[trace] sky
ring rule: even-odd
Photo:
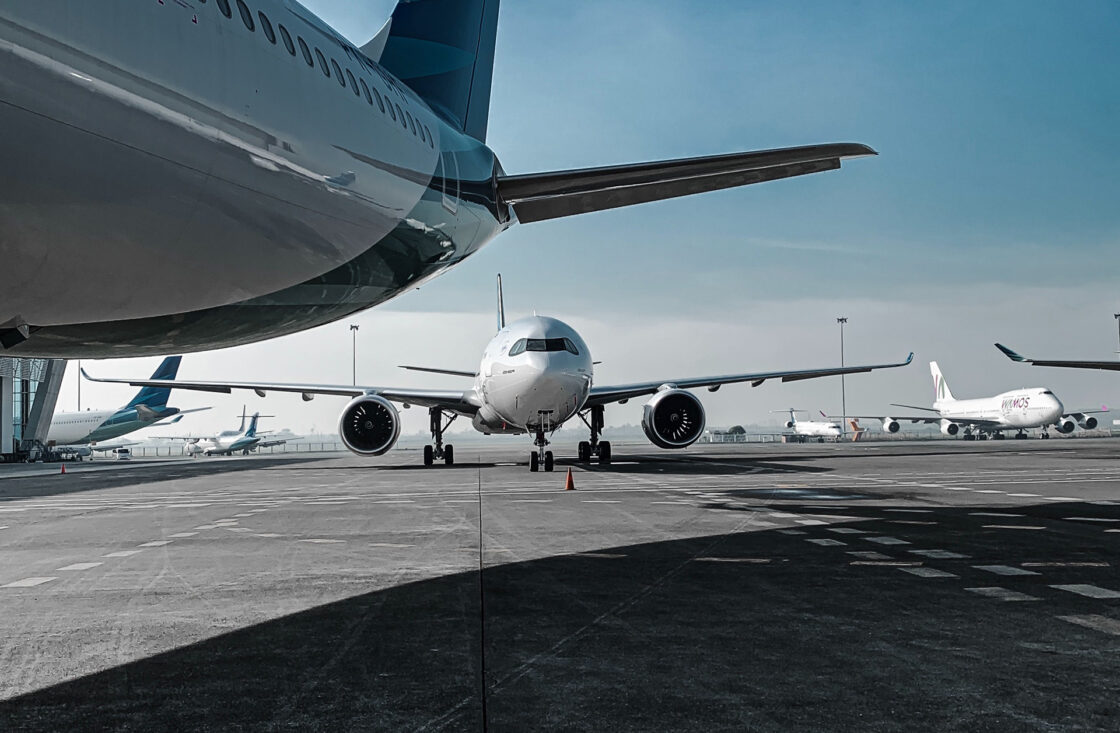
[[[1109,1],[1073,3],[715,2],[636,0],[506,0],[501,8],[488,139],[509,174],[849,140],[871,145],[879,156],[849,161],[838,171],[512,228],[451,272],[389,303],[344,321],[269,342],[184,357],[181,378],[350,383],[352,323],[359,324],[357,377],[361,384],[442,388],[469,387],[469,380],[403,372],[398,363],[473,370],[493,330],[494,275],[502,272],[509,316],[537,311],[567,321],[582,333],[597,361],[597,384],[837,364],[841,355],[837,317],[845,316],[846,363],[898,361],[914,350],[916,362],[907,368],[846,378],[848,413],[879,414],[893,402],[926,404],[933,396],[927,361],[937,360],[957,397],[982,396],[1024,386],[1050,386],[1069,408],[1120,404],[1120,374],[1034,368],[1011,363],[991,346],[997,339],[1030,356],[1113,359],[1118,349],[1120,206],[1120,55],[1120,4]],[[343,398],[220,396],[179,392],[171,404],[216,408],[184,419],[180,428],[203,432],[229,428],[243,405],[277,415],[272,425],[302,432],[334,430]],[[798,383],[727,387],[715,394],[701,393],[711,426],[778,421],[769,411],[791,407],[840,413],[839,378]],[[358,45],[373,37],[393,8],[387,0],[304,0],[306,5]],[[111,408],[127,402],[131,388],[87,383],[82,388],[82,407]],[[148,376],[159,359],[83,362],[98,375]],[[639,402],[607,409],[608,426],[639,421]],[[62,410],[76,407],[76,374],[70,369],[58,403]],[[403,413],[405,433],[423,430],[428,418],[416,409]]]

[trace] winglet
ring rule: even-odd
[[[910,352],[904,363],[902,364],[903,366],[908,365],[911,363],[914,356],[914,352]]]
[[[999,343],[995,343],[996,348],[1006,355],[1010,359],[1016,362],[1027,362],[1028,359],[1007,347]]]
[[[504,308],[504,304],[502,282],[501,275],[500,272],[497,276],[497,301],[498,329],[499,331],[505,327],[506,323]]]

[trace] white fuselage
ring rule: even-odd
[[[80,445],[92,442],[91,438],[106,421],[118,411],[102,411],[68,412],[56,413],[52,418],[48,433],[47,441],[48,445]],[[145,425],[138,425],[137,428]]]
[[[243,432],[237,431],[228,431],[217,436],[188,443],[186,447],[186,453],[193,455],[201,454],[212,455],[227,454],[251,449],[261,440],[260,436],[252,435],[247,435]]]
[[[576,331],[566,324],[553,318],[533,316],[507,324],[489,343],[483,355],[473,394],[480,407],[474,419],[474,427],[483,433],[552,431],[576,414],[587,400],[593,380],[592,359],[586,344]]]
[[[795,434],[810,437],[840,438],[841,433],[839,425],[830,422],[817,421],[795,421],[792,428]]]
[[[1052,391],[1042,387],[1021,389],[1002,393],[993,397],[961,400],[939,400],[934,402],[933,407],[945,419],[950,421],[967,419],[992,421],[1006,428],[1017,429],[1039,428],[1054,425],[1063,414],[1064,407]]]

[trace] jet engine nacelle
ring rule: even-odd
[[[667,449],[685,448],[695,442],[703,433],[705,425],[705,413],[701,403],[695,396],[684,390],[669,388],[658,392],[644,407],[642,427],[648,439],[656,446]]]
[[[339,421],[339,433],[342,441],[351,452],[363,456],[377,456],[385,453],[392,448],[399,436],[400,422],[398,411],[388,400],[376,395],[363,395],[349,402],[341,413]]]
[[[786,421],[785,424],[785,428],[790,429],[794,427],[795,423],[792,421]]]
[[[1056,423],[1055,428],[1058,432],[1065,434],[1072,433],[1075,429],[1075,422],[1072,420],[1067,418],[1065,419],[1061,419]]]
[[[882,428],[884,432],[893,433],[897,433],[900,429],[900,424],[892,418],[887,417],[882,420]]]
[[[957,424],[947,420],[942,420],[940,426],[940,432],[946,435],[953,436],[958,434],[960,429]]]
[[[1098,422],[1096,418],[1092,416],[1085,416],[1080,420],[1078,421],[1078,425],[1085,430],[1093,430],[1098,426]]]

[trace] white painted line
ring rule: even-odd
[[[929,567],[920,566],[918,567],[900,567],[899,570],[924,578],[952,578],[959,577],[955,574]]]
[[[930,550],[909,550],[910,553],[933,559],[960,559],[967,558],[968,555],[958,553],[939,549],[932,549]]]
[[[102,562],[86,562],[82,563],[77,563],[56,569],[58,571],[80,571],[90,569],[102,565]]]
[[[198,534],[197,532],[182,532],[173,534],[167,536],[178,539],[179,538],[185,538],[194,536]]]
[[[1011,493],[1007,495],[1012,497],[1029,498],[1036,498],[1041,495],[1030,493]]]
[[[775,518],[796,519],[801,518],[800,515],[796,514],[777,512],[773,512],[769,514],[769,516]]]
[[[252,532],[250,528],[243,527],[229,526],[220,527],[225,530],[239,533]]]
[[[1037,597],[1000,587],[972,587],[964,590],[986,597],[1008,602],[1023,601],[1034,601],[1041,600]]]
[[[550,499],[512,499],[510,503],[550,503],[554,500]]]
[[[1081,500],[1076,498],[1070,497],[1042,497],[1044,500],[1051,501],[1065,502],[1070,501],[1079,501]]]
[[[258,533],[253,536],[269,538],[276,538],[284,536],[276,533]]]
[[[685,501],[651,501],[650,504],[673,505],[691,505],[691,502]]]
[[[368,545],[372,547],[395,548],[410,548],[415,546],[411,544],[390,543],[374,542]]]
[[[909,542],[896,538],[888,536],[882,536],[878,537],[867,537],[861,538],[871,542],[884,545],[906,545],[910,544]]]
[[[1100,615],[1073,615],[1069,616],[1059,616],[1056,618],[1075,624],[1114,635],[1120,635],[1120,620]]]
[[[1064,520],[1069,521],[1101,522],[1111,523],[1120,522],[1120,519],[1112,518],[1079,517],[1065,517]]]
[[[716,557],[696,557],[695,561],[712,562],[741,563],[756,564],[766,564],[771,562],[771,558],[738,558]]]
[[[841,527],[837,528],[829,528],[828,531],[840,534],[866,534],[866,531],[858,529],[846,527]]]
[[[966,487],[942,487],[946,490],[955,491],[973,491],[973,489]]]
[[[207,507],[212,505],[208,503],[181,503],[179,504],[169,504],[164,508],[202,508]]]
[[[374,504],[409,504],[416,502],[413,500],[380,500],[372,502]]]
[[[0,513],[13,513],[26,511],[26,508],[0,508]]]
[[[157,547],[164,546],[170,544],[173,540],[161,540],[159,541],[153,541],[145,543],[138,545],[138,547]]]
[[[194,527],[195,530],[209,530],[216,529],[218,525],[212,524],[204,525]]]
[[[106,558],[116,558],[129,557],[136,554],[139,554],[143,550],[128,550],[124,551],[120,551],[107,554],[102,556]]]
[[[989,489],[981,489],[976,491],[975,489],[976,493],[989,494],[1000,494],[1005,492],[997,490]]]
[[[990,524],[992,525],[982,525],[982,528],[1000,529],[1023,530],[1044,530],[1045,526],[1019,525]]]
[[[53,577],[31,577],[9,583],[0,587],[5,588],[10,588],[31,587],[43,584],[57,579],[57,575]]]
[[[935,521],[904,520],[889,520],[890,523],[908,525],[922,525],[926,526],[939,524]]]
[[[974,568],[1004,576],[1016,576],[1039,575],[1037,572],[1011,566],[1001,565],[975,565]]]
[[[1025,567],[1109,567],[1110,563],[1106,562],[1085,561],[1087,562],[1076,561],[1071,562],[1025,562],[1020,564]]]
[[[238,514],[234,515],[234,517],[239,518],[246,518],[251,517],[254,515],[251,513],[240,513],[242,514]]]
[[[1023,514],[995,512],[970,512],[968,516],[989,517],[995,517],[1014,518],[1023,517]]]
[[[882,553],[871,551],[848,551],[847,554],[867,560],[891,560],[890,556]]]
[[[794,521],[799,524],[808,526],[817,525],[823,525],[828,523],[823,521],[815,519],[799,519]]]
[[[302,539],[298,542],[312,543],[323,544],[344,543],[346,540],[332,539]]]
[[[846,543],[837,540],[826,538],[819,539],[808,539],[805,541],[822,546],[846,546]]]
[[[586,500],[581,500],[582,503],[593,503],[610,504],[621,503],[620,500],[611,500],[591,499]]]
[[[776,532],[787,535],[802,535],[806,534],[803,530],[791,529],[781,529]]]
[[[1088,597],[1098,599],[1113,599],[1120,598],[1120,592],[1115,591],[1088,584],[1065,584],[1061,585],[1052,585],[1051,587],[1061,590],[1067,591]]]

